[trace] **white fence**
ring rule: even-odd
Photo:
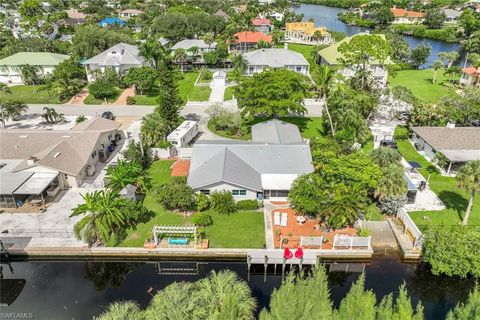
[[[397,218],[403,223],[404,227],[404,233],[406,234],[407,232],[411,234],[413,238],[413,244],[414,248],[421,247],[423,244],[423,235],[421,231],[419,229],[406,211],[405,208],[400,208],[397,212]]]
[[[339,250],[342,249],[351,249],[355,248],[355,249],[359,248],[370,249],[371,237],[356,237],[345,235],[335,235],[333,241],[333,249]]]
[[[321,248],[323,243],[323,236],[317,237],[314,236],[308,237],[301,236],[300,241],[300,246],[317,246]]]

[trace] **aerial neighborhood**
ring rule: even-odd
[[[21,288],[2,304],[10,314],[32,310],[32,317],[118,319],[273,319],[294,318],[295,307],[309,319],[384,319],[395,319],[403,308],[410,310],[407,319],[479,319],[471,305],[480,299],[478,245],[480,238],[480,7],[478,0],[445,1],[243,0],[106,1],[6,0],[0,4],[0,202],[1,290]],[[16,265],[37,268],[29,259],[82,261],[102,300],[81,296],[72,308],[58,296],[51,296],[52,314],[21,297],[22,290],[34,295],[50,294],[47,285],[2,281],[12,276],[11,257],[25,259]],[[395,296],[370,291],[378,277],[390,279],[391,263],[402,271],[382,293],[398,290]],[[411,273],[427,278],[437,295],[422,295],[423,289],[411,290]],[[456,289],[467,283],[443,305],[444,280]],[[332,280],[334,271],[359,276],[352,281]],[[218,269],[217,263],[241,262],[246,271],[229,266]],[[143,279],[134,293],[131,285],[134,275]],[[267,275],[283,279],[267,287]],[[142,273],[128,259],[147,265]],[[70,296],[62,288],[51,294]],[[155,280],[161,275],[166,277],[161,285]],[[38,273],[25,271],[26,278]]]

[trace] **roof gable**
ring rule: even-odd
[[[243,54],[244,58],[247,60],[249,65],[266,65],[272,67],[282,67],[294,65],[304,65],[309,66],[308,62],[302,54],[287,49],[277,48],[266,48],[253,51],[251,51]]]
[[[66,60],[70,58],[68,55],[64,55],[55,53],[45,52],[19,52],[10,56],[0,60],[0,65],[10,65],[15,66],[29,64],[29,65],[44,66],[55,66]]]

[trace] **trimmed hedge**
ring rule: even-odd
[[[240,210],[253,210],[258,209],[259,205],[257,200],[241,200],[237,202],[237,209]]]

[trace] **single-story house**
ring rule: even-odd
[[[272,41],[271,36],[263,34],[262,32],[254,31],[244,31],[234,34],[235,40],[229,44],[229,52],[237,51],[242,52],[246,52],[256,47],[261,40],[271,45]]]
[[[126,22],[123,20],[119,18],[113,17],[108,17],[98,22],[98,24],[99,26],[104,27],[116,25],[122,26],[126,25]]]
[[[261,32],[265,34],[267,34],[271,32],[273,28],[272,22],[269,19],[265,18],[260,18],[258,17],[252,20],[252,25],[254,26],[255,30]]]
[[[425,13],[416,11],[412,11],[394,7],[390,9],[394,17],[393,24],[419,24],[423,22],[425,17]]]
[[[114,46],[95,56],[83,62],[86,70],[87,77],[89,82],[95,81],[95,74],[98,72],[103,73],[106,68],[113,68],[118,74],[123,75],[131,68],[150,65],[149,61],[142,57],[137,46],[124,43],[119,43]]]
[[[127,20],[130,18],[135,17],[143,13],[143,11],[142,10],[132,9],[127,9],[119,12],[119,16],[124,19]]]
[[[462,12],[453,9],[447,8],[442,10],[445,15],[445,23],[457,23],[459,20],[461,13]]]
[[[480,66],[479,68],[471,67],[467,67],[462,69],[462,75],[460,81],[461,84],[469,86],[475,86],[480,87]]]
[[[446,127],[412,127],[413,134],[412,141],[417,149],[424,155],[432,160],[436,158],[437,153],[442,153],[448,159],[450,163],[447,170],[447,174],[461,166],[467,161],[480,160],[480,127],[457,127],[450,124]]]
[[[339,72],[346,78],[352,77],[355,73],[356,66],[343,66],[343,54],[338,51],[338,49],[343,43],[347,43],[355,36],[362,34],[362,33],[349,37],[348,37],[319,51],[319,54],[321,58],[321,64],[326,64],[335,67],[339,68]],[[374,79],[382,84],[386,84],[388,76],[388,69],[385,67],[393,63],[389,56],[383,61],[372,61],[370,64],[369,69]],[[381,34],[373,34],[369,36],[381,36],[385,41],[385,35]]]
[[[208,195],[215,191],[221,191],[226,190],[231,192],[235,200],[252,199],[286,200],[292,184],[297,177],[314,171],[309,145],[302,140],[299,130],[295,125],[275,119],[252,126],[252,141],[227,140],[223,141],[199,141],[194,144],[187,182],[194,190]]]
[[[20,66],[27,64],[38,67],[38,75],[41,76],[52,73],[57,65],[70,58],[68,55],[46,52],[20,52],[0,60],[0,83],[23,84],[22,74],[21,76]]]
[[[261,72],[267,68],[284,68],[306,75],[309,73],[310,66],[308,62],[302,54],[287,49],[277,48],[265,48],[252,51],[242,54],[247,63],[247,67],[245,73],[248,75]]]
[[[47,195],[51,195],[61,189],[74,188],[80,186],[84,178],[95,173],[97,162],[106,161],[114,149],[114,142],[121,138],[118,130],[122,123],[102,118],[94,118],[80,123],[69,130],[52,130],[0,129],[0,142],[1,146],[0,153],[0,206],[15,206],[20,199],[23,203],[28,196],[40,197],[44,199]]]
[[[290,22],[286,23],[285,30],[285,42],[308,44],[330,44],[334,42],[334,40],[331,35],[326,29],[325,27],[315,27],[314,22]]]
[[[172,46],[170,50],[173,52],[178,49],[184,49],[188,57],[194,58],[194,54],[191,49],[195,47],[199,50],[195,53],[195,57],[199,57],[203,60],[203,54],[207,52],[215,52],[217,44],[216,41],[209,45],[205,43],[205,41],[201,39],[184,39]]]
[[[86,22],[87,15],[81,12],[76,9],[70,9],[64,11],[66,12],[68,17],[64,19],[62,19],[56,22],[57,25],[62,26],[73,26],[85,24]]]

